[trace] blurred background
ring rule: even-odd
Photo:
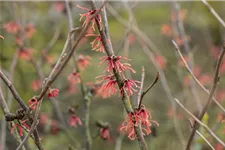
[[[197,115],[206,102],[208,95],[192,80],[174,47],[171,41],[176,41],[182,53],[196,76],[205,88],[210,89],[212,82],[217,58],[222,47],[225,35],[225,29],[208,10],[206,6],[200,1],[182,2],[142,2],[134,1],[130,2],[107,2],[106,7],[111,41],[116,54],[130,58],[129,62],[136,73],[126,72],[126,77],[141,81],[141,67],[145,67],[145,76],[144,88],[145,90],[153,81],[158,70],[160,74],[160,78],[156,85],[144,97],[143,103],[152,115],[152,119],[158,122],[160,126],[151,125],[152,133],[144,137],[150,149],[159,150],[179,150],[184,148],[190,135],[189,116],[175,103],[174,98],[178,98],[193,114]],[[69,32],[68,13],[65,2],[6,2],[0,1],[0,33],[5,39],[0,39],[0,61],[2,70],[12,81],[25,103],[35,95],[39,94],[42,86],[41,71],[44,78],[48,76],[61,53]],[[85,149],[84,104],[80,83],[72,82],[68,76],[75,71],[74,59],[77,61],[83,83],[87,89],[96,90],[92,87],[97,81],[96,77],[103,74],[105,68],[104,64],[99,67],[100,57],[105,55],[104,53],[93,51],[90,44],[94,39],[93,37],[83,37],[76,51],[75,58],[70,60],[68,64],[61,73],[51,87],[59,89],[59,96],[52,98],[44,97],[40,113],[38,129],[44,147],[49,150],[80,149]],[[109,97],[97,92],[91,101],[90,112],[90,129],[93,142],[91,149],[96,150],[102,149],[113,150],[133,150],[140,149],[136,140],[132,141],[119,129],[126,116],[119,94]],[[225,116],[215,103],[212,104],[202,120],[224,141],[225,139],[225,124],[220,122]],[[0,111],[1,142],[6,137],[4,150],[11,150],[17,147],[15,140],[10,133],[10,128],[5,127],[4,111]],[[86,13],[86,11],[78,8],[76,4],[91,9],[89,2],[81,2],[75,1],[68,3],[71,13],[73,27],[80,27],[85,19],[79,22],[80,17],[79,13]],[[221,75],[220,82],[214,95],[221,105],[225,107],[225,60],[224,58],[220,69]],[[11,112],[15,112],[19,106],[4,83],[0,81],[2,90]],[[100,129],[95,121],[100,121],[109,124],[110,140],[105,140],[99,135]],[[206,150],[210,148],[197,133],[193,143],[193,150]],[[225,5],[224,1],[216,2],[209,2],[222,19],[225,20]],[[82,124],[75,127],[70,126],[68,108],[74,108],[75,115],[81,119]],[[200,126],[199,131],[217,150],[224,149]],[[26,144],[27,149],[37,149],[31,137]],[[133,107],[137,107],[137,92],[131,97]],[[75,40],[80,30],[73,35]],[[97,6],[101,6],[101,2],[97,2]],[[93,32],[88,29],[88,33]]]

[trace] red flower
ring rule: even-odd
[[[41,113],[40,116],[40,124],[44,125],[48,122],[49,118],[47,114],[43,113]]]
[[[114,69],[115,69],[115,71],[123,72],[125,70],[129,70],[133,72],[134,73],[136,72],[132,69],[130,64],[126,63],[122,64],[120,61],[121,59],[126,60],[131,60],[127,58],[122,56],[113,56],[111,57],[107,56],[103,56],[99,59],[103,59],[103,58],[105,59],[101,61],[99,65],[99,66],[106,61],[108,61],[106,69],[106,71],[110,72],[111,71]]]
[[[87,65],[91,65],[91,61],[90,63],[91,58],[92,57],[88,56],[79,55],[77,62],[77,64],[79,68],[79,69],[83,70]]]
[[[59,90],[54,88],[55,89],[49,89],[48,96],[50,98],[58,96]]]
[[[204,75],[199,76],[198,78],[199,82],[203,85],[207,85],[211,84],[212,80],[212,78],[208,75],[202,74]]]
[[[134,87],[137,88],[141,88],[135,83],[142,83],[139,81],[132,80],[128,79],[125,79],[123,82],[123,87],[121,88],[121,92],[123,95],[125,89],[128,93],[128,95],[132,96],[130,95],[133,95],[133,91],[136,92],[138,91],[132,87],[136,86]]]
[[[81,18],[80,16],[80,22],[84,16],[85,18],[86,16],[86,18],[82,26],[83,27],[87,25],[88,21],[90,21],[91,17],[96,11],[97,10],[93,10],[80,6],[81,5],[77,5],[77,7],[83,10],[89,11],[87,13],[81,14],[80,13]],[[91,25],[92,23],[91,27],[93,30],[94,31],[95,31],[94,24],[95,26],[95,21],[97,21],[100,26],[100,30],[102,30],[102,24],[101,26],[102,20],[101,15],[99,14],[97,14],[95,18],[94,20],[94,17],[91,21]]]
[[[33,91],[37,91],[40,87],[41,85],[41,81],[39,80],[34,80],[31,84],[31,89],[32,87]]]
[[[222,144],[218,143],[215,145],[215,150],[223,150],[224,148]]]
[[[76,124],[82,125],[82,123],[79,117],[75,115],[75,109],[73,108],[69,108],[69,111],[70,115],[68,119],[68,124],[71,126],[75,127],[78,125]]]
[[[100,137],[104,140],[106,140],[111,141],[112,139],[110,135],[110,132],[108,126],[107,128],[101,127],[100,130]]]
[[[217,100],[221,102],[225,100],[225,90],[219,90],[216,94],[216,96]]]
[[[30,60],[31,56],[31,50],[27,48],[25,49],[19,50],[19,57],[22,59],[27,61]]]
[[[67,79],[71,82],[71,83],[76,84],[81,82],[80,74],[78,72],[74,72],[70,74],[69,75]]]
[[[167,24],[163,24],[161,28],[161,32],[163,35],[170,36],[172,35],[172,27],[171,26]]]
[[[22,120],[24,121],[20,121],[20,123],[14,124],[14,127],[13,125],[11,129],[11,133],[12,135],[16,127],[18,127],[20,137],[21,136],[23,136],[23,129],[24,127],[28,129],[30,129],[30,128],[25,122],[28,120]]]
[[[99,90],[103,92],[105,92],[106,96],[110,96],[114,94],[116,94],[117,90],[117,82],[114,76],[104,75],[102,75],[95,78],[102,78],[102,81],[101,79],[100,83],[105,82],[100,88]]]
[[[62,12],[66,9],[65,8],[64,2],[60,1],[55,2],[54,4],[56,11],[61,12]]]
[[[211,55],[215,58],[213,59],[217,59],[219,55],[220,49],[218,46],[213,45],[210,49]]]
[[[164,57],[159,55],[156,55],[155,57],[155,61],[159,66],[161,69],[165,69],[167,64],[167,63]]]
[[[178,46],[183,46],[184,42],[182,37],[180,36],[178,36],[175,40]],[[188,42],[191,40],[190,36],[187,35],[186,38]]]
[[[30,38],[31,38],[36,31],[35,27],[31,24],[27,24],[25,28],[25,37],[29,39]]]
[[[136,117],[134,113],[132,112],[128,114],[124,122],[123,121],[121,128],[120,126],[120,130],[124,130],[126,134],[127,133],[128,134],[128,138],[131,140],[134,140],[136,138],[136,134],[134,128],[135,124],[136,126],[138,122],[138,120],[136,120]]]
[[[31,98],[33,99],[28,100],[28,104],[30,109],[32,110],[36,109],[36,107],[38,103],[37,99],[35,98]]]
[[[3,28],[5,28],[5,30],[9,33],[15,34],[16,33],[21,29],[21,27],[18,23],[14,21],[11,21],[3,25]]]
[[[82,125],[82,123],[79,117],[74,114],[73,114],[69,116],[68,121],[69,125],[75,127],[78,125],[76,124]]]
[[[156,121],[152,120],[151,121],[152,117],[149,111],[144,108],[146,107],[143,107],[137,112],[136,117],[137,119],[141,121],[141,124],[145,127],[142,127],[143,132],[147,133],[145,134],[147,135],[151,133],[151,131],[150,127],[152,126],[152,122],[156,124],[158,127],[159,125]]]
[[[128,135],[128,139],[129,137],[132,141],[133,140],[137,137],[135,131],[134,127],[139,125],[137,124],[140,122],[142,126],[142,131],[144,135],[148,135],[152,132],[151,131],[150,127],[152,126],[152,122],[159,126],[159,125],[156,121],[152,120],[152,117],[150,113],[146,110],[144,106],[142,106],[142,108],[138,111],[134,113],[135,112],[130,112],[127,116],[120,129],[120,130],[124,130]]]
[[[90,43],[92,46],[92,50],[99,51],[99,52],[103,52],[104,54],[104,47],[101,36],[96,34],[88,34],[85,36],[92,36],[97,37],[91,42]]]
[[[59,130],[57,122],[54,120],[52,120],[50,124],[51,130],[52,135],[53,134],[57,134]]]

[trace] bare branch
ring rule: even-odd
[[[210,91],[209,96],[203,109],[200,113],[198,117],[199,120],[202,120],[203,117],[211,103],[213,99],[213,95],[214,93],[219,80],[219,73],[220,67],[222,60],[223,57],[225,53],[225,41],[223,47],[223,48],[218,59],[215,72],[214,74],[214,78],[212,87]],[[186,149],[187,150],[189,150],[191,146],[192,141],[194,137],[196,131],[198,127],[198,123],[196,121],[195,123],[190,136],[188,142]],[[173,40],[173,43],[176,49],[179,53],[181,56],[180,50],[179,52],[179,48],[175,42]]]
[[[182,54],[181,53],[179,48],[177,44],[173,41],[173,43],[180,57],[185,65],[185,66],[187,70],[190,74],[197,84],[198,86],[199,84],[199,87],[209,95],[210,94],[209,90],[206,89],[200,82],[196,77],[192,71],[189,67]],[[225,112],[225,108],[223,108],[223,106],[214,98],[216,97],[212,97],[213,100],[217,105],[223,112],[224,114]]]
[[[197,130],[196,133],[209,145],[212,150],[216,150],[215,149],[205,137]]]
[[[159,73],[158,71],[153,82],[147,89],[148,90],[144,91],[143,92],[141,95],[140,101],[141,101],[143,101],[142,100],[145,95],[157,82],[159,78]],[[139,106],[140,109],[141,106],[141,102],[140,102]]]
[[[218,20],[221,25],[225,28],[225,23],[222,19],[211,6],[206,0],[202,0],[203,4],[207,7],[213,16]]]
[[[218,137],[217,137],[213,131],[206,125],[200,121],[196,116],[195,118],[195,114],[194,116],[183,104],[181,104],[179,100],[175,98],[175,102],[176,101],[178,105],[180,105],[181,108],[183,108],[183,110],[187,112],[195,121],[207,130],[212,137],[224,147],[225,147],[225,143]]]
[[[137,101],[138,101],[138,107],[137,105],[138,109],[139,110],[141,106],[142,100],[143,96],[142,98],[143,92],[142,94],[144,82],[145,76],[145,69],[143,65],[142,67],[142,71],[141,78],[141,82],[140,89],[139,89]]]

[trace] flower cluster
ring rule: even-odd
[[[93,30],[94,31],[95,31],[95,27],[94,27],[96,20],[97,22],[97,24],[100,25],[101,31],[102,29],[102,25],[101,27],[102,19],[100,14],[95,15],[97,16],[91,20],[90,20],[92,16],[97,10],[93,10],[83,7],[79,5],[77,5],[77,7],[83,10],[86,10],[87,12],[88,13],[80,14],[81,18],[80,16],[80,22],[84,16],[85,18],[86,16],[85,22],[84,20],[83,26],[86,26],[87,25],[89,21],[91,21],[91,27]]]
[[[131,60],[123,56],[117,56],[113,54],[108,54],[107,52],[108,56],[103,56],[99,59],[101,60],[99,66],[106,62],[106,68],[104,72],[106,74],[95,77],[100,80],[100,87],[96,91],[101,94],[105,97],[108,97],[117,93],[117,84],[120,88],[120,95],[126,94],[129,96],[133,95],[134,92],[137,92],[137,88],[140,88],[138,84],[142,83],[135,80],[127,79],[125,76],[125,71],[130,71],[135,74],[134,70],[129,63],[124,63],[120,61],[128,61]],[[151,133],[151,129],[152,123],[159,125],[156,121],[152,120],[151,114],[142,106],[141,108],[137,109],[137,111],[129,113],[120,130],[125,130],[131,140],[133,140],[136,138],[136,134],[135,129],[138,125],[140,123],[142,127],[142,131],[145,136]],[[103,40],[101,34],[90,33],[85,35],[89,37],[91,36],[96,38],[91,42],[92,50],[93,50],[105,53],[105,44],[110,44],[109,39]],[[78,5],[78,7],[84,10],[87,10],[88,12],[84,14],[80,14],[81,17],[80,20],[84,17],[87,17],[83,24],[83,26],[86,26],[91,17],[97,10],[92,10],[82,7]],[[102,29],[101,22],[101,16],[98,14],[95,19],[96,20],[91,20],[92,24],[91,28],[95,31],[94,26],[95,22],[99,28],[100,26],[100,33]],[[109,130],[106,128],[100,128],[100,134],[101,138],[106,139],[110,139]],[[155,59],[159,64],[161,68],[166,68],[166,62],[163,57],[157,56]],[[121,75],[122,79],[121,81],[117,81],[117,74]],[[75,115],[74,123],[76,119],[77,119]]]
[[[37,99],[35,97],[28,100],[29,109],[30,108],[32,110],[36,109],[36,107],[38,103]]]
[[[132,140],[134,140],[137,136],[135,132],[135,127],[136,127],[140,124],[142,128],[142,131],[143,135],[149,135],[151,133],[151,129],[149,128],[153,125],[151,124],[154,123],[158,126],[160,125],[154,120],[152,120],[152,117],[149,111],[143,106],[138,110],[137,110],[134,112],[129,113],[126,118],[121,127],[120,130],[124,130],[128,135],[128,139],[129,138]]]
[[[51,98],[58,96],[59,90],[55,88],[53,89],[50,88],[48,93],[48,97]]]
[[[76,127],[78,125],[76,124],[82,125],[82,123],[80,119],[76,114],[75,116],[75,110],[72,108],[70,108],[69,111],[68,124],[73,127]]]
[[[79,55],[78,57],[77,64],[79,68],[79,69],[83,70],[86,66],[91,65],[91,61],[90,63],[91,57],[89,56]]]
[[[23,128],[30,129],[30,128],[26,123],[27,120],[22,120],[24,121],[19,121],[19,123],[13,125],[11,129],[11,133],[12,135],[14,131],[16,127],[17,127],[19,131],[19,135],[22,136],[23,136]]]

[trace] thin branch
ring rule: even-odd
[[[212,150],[216,150],[215,149],[205,137],[197,130],[196,133],[209,145]]]
[[[215,72],[214,74],[214,78],[212,87],[210,91],[210,93],[205,105],[204,105],[203,109],[200,113],[198,117],[199,120],[202,120],[203,117],[210,105],[213,99],[213,95],[214,93],[219,80],[219,73],[220,67],[222,60],[223,57],[225,53],[225,41],[223,47],[223,48],[218,59]],[[190,136],[189,137],[188,143],[186,149],[186,150],[190,150],[192,141],[193,141],[195,133],[198,128],[198,124],[199,123],[195,122]],[[173,40],[173,43],[177,51],[180,52],[179,49],[179,48],[175,42]]]
[[[209,95],[210,94],[209,90],[206,89],[200,82],[189,67],[183,56],[180,51],[179,47],[178,46],[175,42],[173,42],[174,46],[175,46],[176,50],[178,53],[183,62],[184,63],[187,70],[192,77],[200,88],[204,91]],[[215,97],[212,98],[213,100],[223,112],[224,114],[225,112],[225,108],[223,108],[223,106],[217,101]]]
[[[225,28],[225,22],[223,20],[216,12],[206,0],[202,0],[203,4],[207,7],[213,16],[218,20],[221,25]]]
[[[137,106],[138,110],[141,108],[142,100],[143,91],[142,93],[143,89],[143,88],[145,76],[145,69],[143,65],[142,67],[141,81],[141,83],[140,88],[138,94],[138,99],[137,97],[138,105]]]
[[[180,6],[177,1],[171,1],[172,5],[173,5],[176,19],[177,25],[177,29],[178,27],[179,32],[184,43],[184,49],[188,56],[188,65],[189,65],[191,70],[193,70],[193,59],[191,55],[191,50],[186,34],[183,22],[179,14],[180,14]],[[197,105],[199,113],[202,109],[202,104],[199,98],[199,96],[197,92],[195,83],[192,78],[190,82],[191,87],[191,91],[193,95]]]
[[[195,121],[207,130],[212,137],[224,147],[225,147],[225,143],[218,137],[217,137],[213,131],[206,125],[200,121],[196,116],[195,118],[195,114],[194,116],[183,104],[181,104],[179,100],[175,98],[175,102],[176,101],[178,105],[180,105],[181,108],[183,108],[183,110],[187,112]]]
[[[0,76],[1,78],[8,87],[12,93],[14,97],[23,109],[27,111],[29,109],[26,105],[22,99],[19,95],[15,88],[11,82],[9,80],[4,74],[2,71],[1,67],[0,69]]]
[[[153,82],[147,89],[148,90],[143,91],[141,95],[140,100],[139,107],[138,108],[142,107],[141,106],[141,104],[143,97],[146,95],[144,94],[148,94],[147,93],[157,82],[159,78],[159,73],[158,71]]]

